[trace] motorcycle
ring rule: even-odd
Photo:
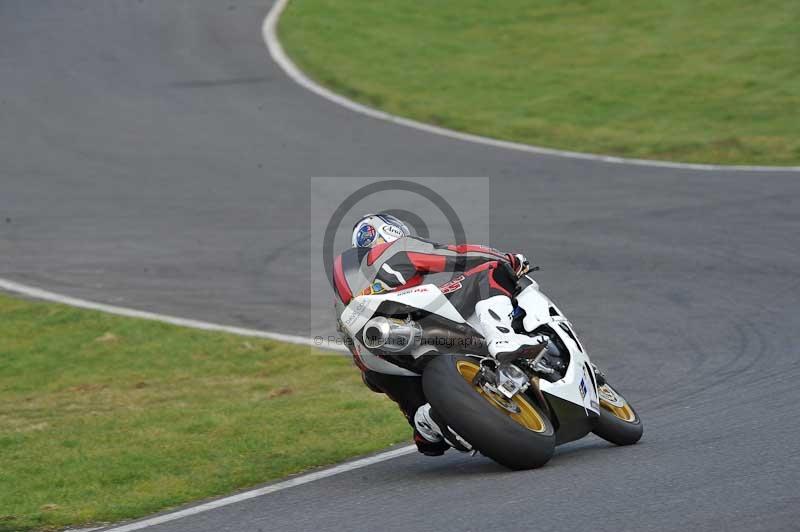
[[[521,278],[511,322],[516,332],[547,339],[523,357],[499,361],[489,356],[475,316],[463,316],[444,295],[454,287],[452,283],[439,286],[428,284],[395,292],[357,296],[346,307],[337,309],[340,329],[358,365],[383,373],[422,377],[423,388],[427,399],[458,441],[456,448],[478,452],[511,469],[517,470],[541,467],[553,456],[555,446],[582,438],[591,432],[616,445],[629,445],[637,442],[643,434],[642,422],[633,407],[592,362],[569,321],[531,277]]]

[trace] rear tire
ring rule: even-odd
[[[639,441],[643,433],[643,426],[641,420],[636,412],[623,396],[606,383],[599,388],[600,417],[593,431],[598,436],[617,445],[630,445]]]
[[[520,413],[514,413],[498,405],[485,391],[481,391],[472,384],[469,375],[474,375],[480,363],[474,358],[460,355],[439,355],[432,359],[423,372],[423,385],[425,394],[433,409],[450,428],[484,455],[509,468],[516,470],[536,468],[545,464],[553,455],[555,444],[555,435],[553,425],[540,407],[524,394],[518,394],[513,399],[512,408],[519,409]]]

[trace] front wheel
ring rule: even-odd
[[[429,362],[423,374],[423,385],[425,394],[432,407],[449,427],[484,455],[511,469],[529,469],[542,466],[551,458],[554,451],[555,437],[553,425],[540,408],[526,396],[517,393],[511,400],[472,383],[480,368],[480,363],[474,358],[457,355],[439,355]]]
[[[598,436],[612,443],[619,445],[630,445],[639,441],[643,433],[643,426],[640,418],[633,408],[622,395],[612,388],[610,384],[606,383],[598,388],[600,417],[593,431]]]

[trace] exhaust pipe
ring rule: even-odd
[[[475,335],[475,331],[465,325],[456,325],[452,327],[444,327],[435,323],[428,324],[423,328],[421,324],[415,321],[395,319],[383,317],[375,317],[367,322],[363,330],[363,343],[369,349],[381,349],[385,351],[397,353],[409,353],[421,345],[430,346],[430,349],[443,353],[465,353],[486,354],[486,344],[483,338]]]
[[[422,329],[420,325],[413,321],[405,321],[383,317],[374,317],[364,326],[363,333],[364,345],[370,349],[379,348],[391,352],[411,351],[421,343]]]

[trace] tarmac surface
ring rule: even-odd
[[[302,335],[317,333],[316,310],[329,306],[330,294],[311,297],[309,246],[315,227],[313,176],[438,177],[488,176],[490,194],[475,198],[454,180],[455,200],[487,205],[491,245],[524,252],[543,268],[536,278],[572,321],[595,360],[639,411],[646,428],[640,444],[619,449],[593,436],[562,447],[543,470],[511,473],[483,458],[449,453],[441,460],[410,455],[148,529],[153,530],[521,530],[797,530],[800,513],[800,429],[795,408],[800,354],[800,173],[705,171],[615,164],[522,153],[453,140],[364,117],[322,99],[294,84],[270,59],[259,32],[269,3],[249,1],[50,1],[0,0],[0,277],[85,299],[190,318]]]

